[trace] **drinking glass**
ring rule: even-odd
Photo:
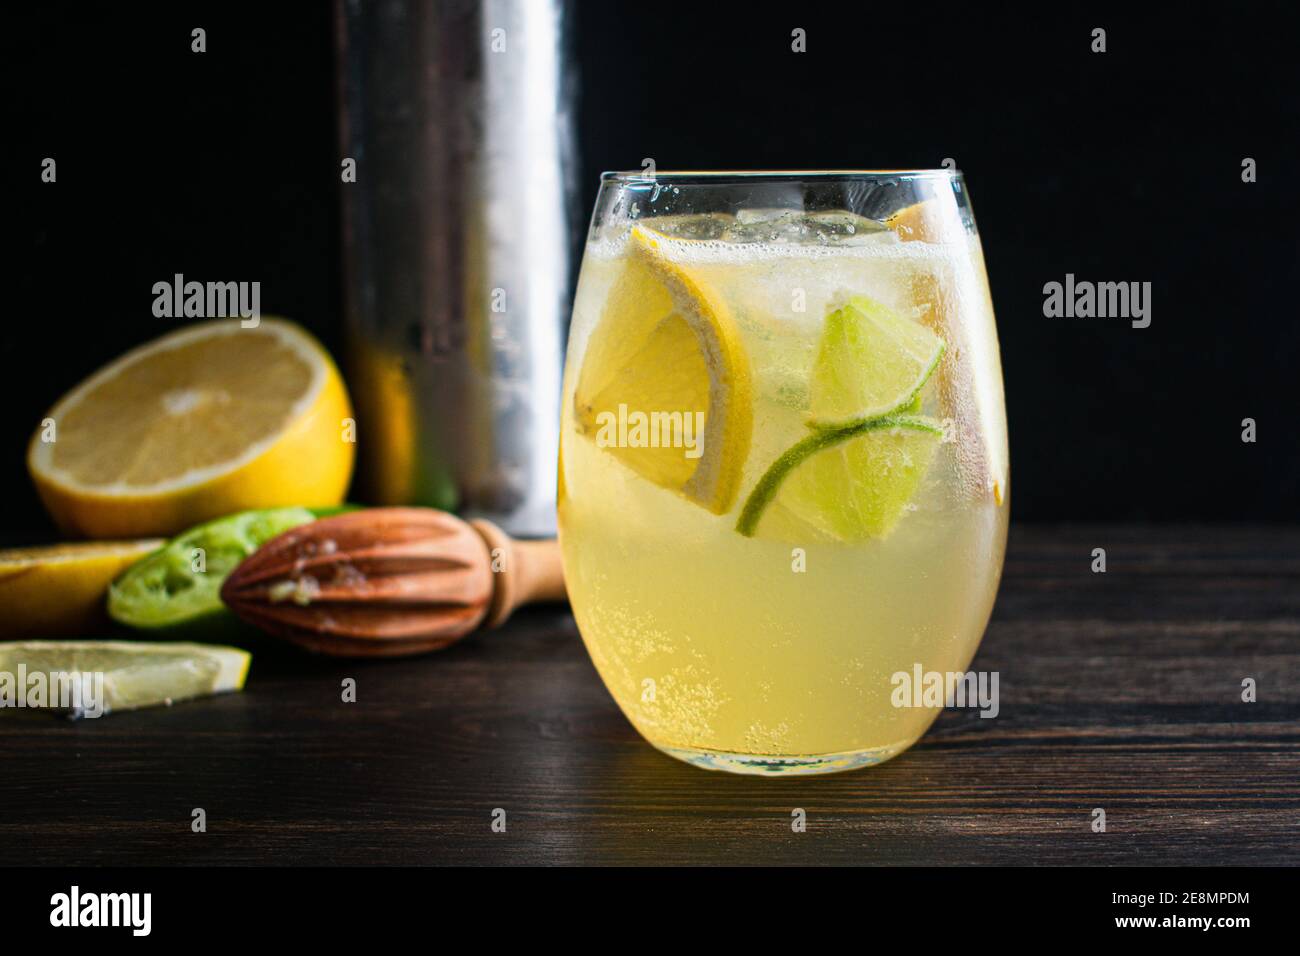
[[[923,734],[945,702],[920,687],[966,672],[991,613],[1003,562],[1009,503],[1007,433],[996,330],[979,239],[962,175],[945,170],[830,172],[603,174],[575,298],[563,389],[558,515],[567,586],[581,635],[601,678],[630,722],[656,748],[698,766],[753,774],[829,773],[877,763],[903,752]]]

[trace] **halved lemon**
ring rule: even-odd
[[[105,600],[109,585],[120,572],[163,546],[161,538],[137,541],[75,543],[16,549],[0,550],[0,632],[8,637],[81,636],[106,623]]]
[[[162,643],[91,641],[34,641],[28,642],[0,643],[0,674],[18,674],[21,666],[29,680],[24,687],[12,689],[25,695],[24,705],[64,709],[62,700],[48,696],[42,701],[32,700],[32,675],[43,672],[47,688],[69,687],[64,693],[76,717],[94,713],[101,707],[103,713],[169,704],[180,700],[242,690],[251,658],[246,651],[227,646],[172,642]],[[96,696],[102,691],[102,699],[75,701],[67,677]],[[102,675],[102,684],[96,689],[95,675]],[[79,679],[84,675],[93,677],[89,684]]]
[[[731,311],[720,295],[691,267],[683,242],[639,225],[631,231],[629,255],[613,287],[598,326],[592,332],[574,393],[575,423],[584,434],[638,474],[662,488],[674,491],[717,515],[728,511],[735,498],[750,444],[752,427],[752,381],[748,357]],[[687,435],[676,423],[689,423],[698,448],[691,450],[675,439]],[[636,432],[637,415],[649,426]],[[703,429],[694,429],[702,414]]]
[[[343,382],[332,360],[316,340],[295,323],[264,318],[255,328],[243,328],[238,320],[214,320],[178,330],[127,353],[76,387],[47,414],[53,425],[38,430],[29,445],[28,466],[40,494],[55,521],[68,532],[91,537],[129,537],[172,534],[209,519],[245,509],[284,506],[324,507],[341,503],[351,477],[355,448],[347,423],[353,414]]]

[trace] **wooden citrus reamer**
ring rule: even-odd
[[[564,600],[566,596],[557,541],[516,541],[488,521],[467,521],[431,508],[366,508],[322,519],[287,531],[263,545],[236,568],[222,585],[221,598],[241,619],[317,653],[349,657],[398,656],[422,653],[448,646],[481,626],[496,627],[523,603]]]

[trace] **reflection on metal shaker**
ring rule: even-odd
[[[338,0],[338,25],[342,151],[356,163],[356,181],[342,183],[349,380],[357,408],[363,498],[381,504],[417,503],[489,518],[515,536],[553,535],[563,340],[570,288],[571,88],[565,57],[565,8],[560,0]]]

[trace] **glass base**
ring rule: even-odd
[[[670,747],[655,745],[663,753],[697,767],[734,773],[767,776],[785,776],[835,773],[857,769],[886,761],[908,749],[916,741],[908,741],[886,747],[835,753],[807,755],[765,755]]]

